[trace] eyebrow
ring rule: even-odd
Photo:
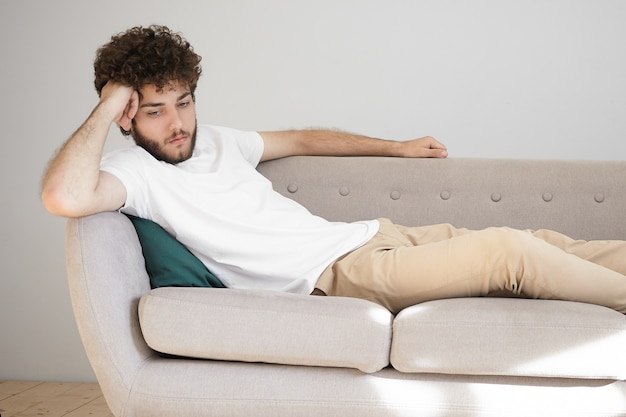
[[[161,102],[155,102],[153,103],[144,103],[139,106],[140,108],[153,107],[160,107],[165,105],[165,103]],[[182,100],[191,95],[191,91],[187,91],[181,95],[176,99],[177,102]]]

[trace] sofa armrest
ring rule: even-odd
[[[120,416],[138,371],[146,360],[156,354],[146,345],[140,330],[137,310],[140,297],[150,290],[149,282],[140,245],[135,231],[130,221],[122,214],[115,212],[107,212],[68,221],[66,232],[66,260],[70,294],[76,321],[86,353],[111,409]]]

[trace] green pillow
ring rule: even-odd
[[[127,215],[135,228],[142,247],[142,251],[145,259],[146,269],[150,279],[151,288],[166,287],[210,287],[225,288],[224,284],[208,270],[204,264],[183,245],[179,242],[159,225],[151,220],[143,219],[135,216]]]

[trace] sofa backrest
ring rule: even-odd
[[[371,157],[292,157],[263,163],[258,170],[272,181],[277,191],[302,203],[314,213],[332,220],[345,221],[385,217],[405,226],[444,223],[475,229],[493,226],[506,226],[522,229],[550,228],[580,239],[626,239],[626,161],[511,160],[507,159],[463,159],[449,158],[444,160]]]

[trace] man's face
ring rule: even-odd
[[[196,118],[195,105],[191,91],[178,83],[172,82],[159,91],[154,85],[144,86],[139,92],[139,108],[133,120],[132,135],[136,143],[147,151],[157,159],[173,164],[182,162],[190,158],[194,149],[196,138]]]

